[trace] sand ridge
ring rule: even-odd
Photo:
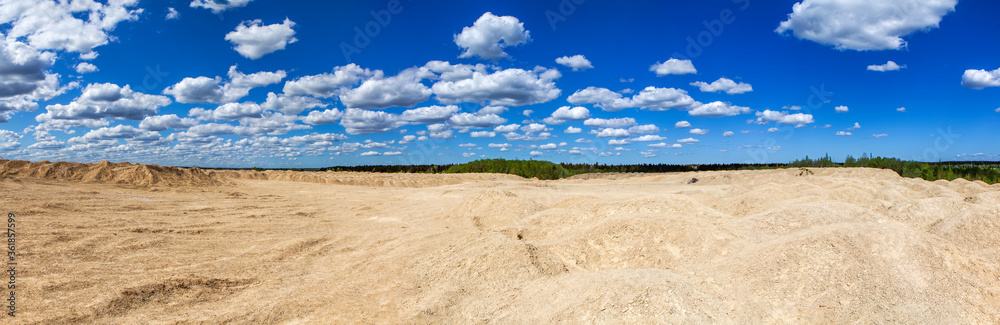
[[[3,173],[1,206],[18,214],[24,229],[20,257],[25,268],[17,323],[390,323],[912,323],[1000,324],[1000,186],[962,180],[933,182],[903,178],[890,171],[859,168],[812,169],[816,175],[798,176],[798,170],[722,171],[665,174],[608,174],[549,181],[528,180],[508,175],[429,175],[314,172],[207,172],[219,185],[175,185],[172,191],[83,178],[53,183],[45,180],[61,173]],[[700,182],[684,184],[694,176]]]

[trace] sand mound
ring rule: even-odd
[[[203,186],[224,184],[222,180],[199,168],[183,168],[127,163],[113,163],[106,161],[95,163],[52,162],[44,161],[37,162],[0,160],[0,179],[29,177],[59,180],[132,185],[139,186]]]
[[[997,286],[999,268],[994,264],[986,263],[953,245],[926,233],[912,230],[902,224],[893,223],[881,225],[861,224],[843,224],[815,229],[750,248],[734,259],[735,265],[725,265],[730,272],[732,298],[756,297],[744,312],[765,323],[784,322],[824,323],[877,322],[887,321],[901,323],[934,323],[999,322],[1000,317],[994,308],[1000,305],[1000,290]]]
[[[724,303],[700,291],[698,285],[670,271],[655,269],[640,269],[636,270],[612,270],[567,274],[529,282],[511,295],[482,306],[482,315],[492,315],[497,322],[524,324],[559,323],[671,323],[684,324],[715,323],[726,319]]]
[[[533,214],[544,209],[543,206],[531,200],[523,198],[510,191],[489,189],[481,192],[477,195],[466,198],[451,214],[456,220],[471,220],[475,226],[482,228],[499,228],[517,224]]]

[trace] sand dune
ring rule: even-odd
[[[18,323],[543,323],[885,323],[1000,324],[1000,186],[962,180],[933,182],[901,178],[891,171],[870,169],[815,169],[815,175],[799,176],[797,170],[585,175],[557,181],[528,180],[508,175],[433,175],[263,171],[211,171],[110,163],[86,164],[2,161],[0,167],[1,207],[18,214],[20,265],[26,270],[18,280]],[[683,184],[694,176],[700,182]]]

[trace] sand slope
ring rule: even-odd
[[[796,170],[590,175],[557,181],[528,180],[506,175],[429,175],[305,172],[198,171],[163,168],[171,178],[148,166],[149,178],[135,165],[39,163],[0,162],[0,206],[18,214],[20,265],[26,270],[19,279],[17,323],[45,324],[62,323],[546,323],[817,323],[1000,324],[1000,186],[960,180],[931,182],[901,178],[891,171],[871,169],[815,169],[815,175],[799,177]],[[701,181],[684,185],[693,176]]]

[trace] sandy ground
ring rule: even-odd
[[[891,171],[870,169],[814,169],[815,175],[799,176],[798,170],[743,171],[640,175],[590,175],[557,181],[528,180],[506,175],[428,175],[300,172],[217,172],[146,169],[126,164],[50,166],[2,162],[0,168],[0,208],[17,214],[18,241],[17,318],[2,316],[3,323],[101,323],[106,324],[245,323],[322,324],[345,323],[823,323],[1000,324],[1000,186],[962,180],[930,182],[899,177]],[[75,177],[96,170],[105,170],[105,176]],[[700,182],[683,184],[695,176]]]

